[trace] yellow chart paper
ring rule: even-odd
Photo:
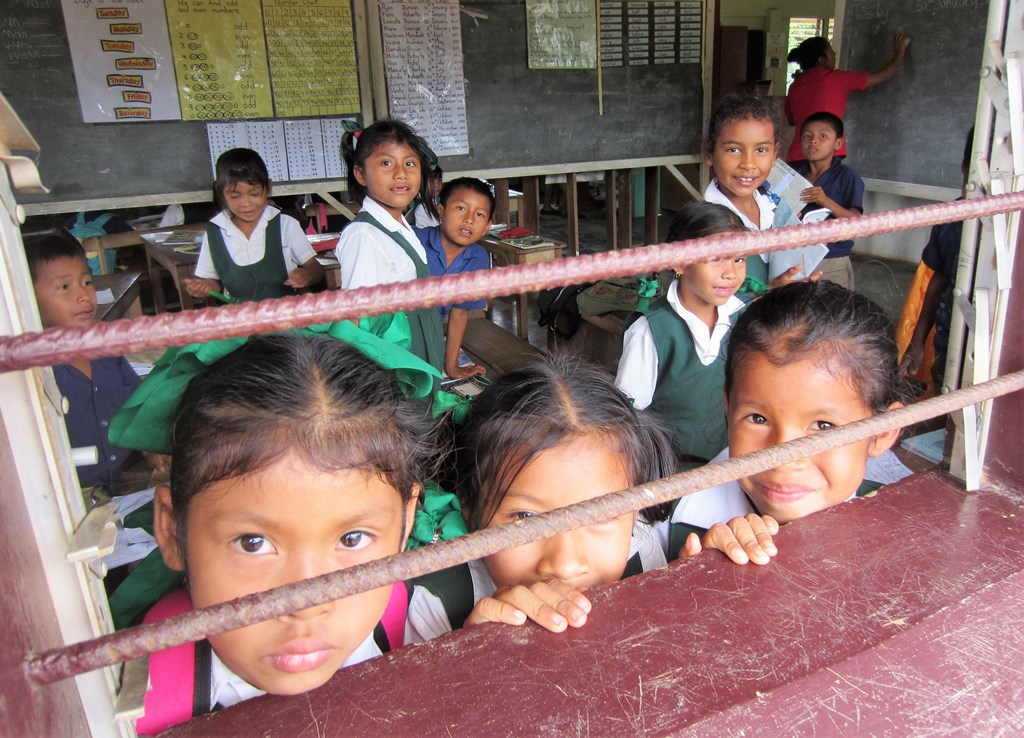
[[[182,116],[186,120],[212,120],[265,118],[274,117],[260,0],[167,0],[167,10]]]
[[[263,7],[267,46],[273,82],[274,105],[277,117],[303,117],[336,115],[359,112],[360,108],[350,0],[304,0],[300,5],[293,0],[264,0]]]

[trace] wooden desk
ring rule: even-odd
[[[169,272],[179,294],[182,309],[192,309],[202,305],[190,296],[185,288],[185,280],[193,276],[195,266],[198,260],[199,253],[198,249],[192,253],[184,253],[175,250],[176,246],[166,246],[149,239],[144,239],[146,255],[157,315],[167,311],[166,299],[162,282],[163,270]]]
[[[561,257],[565,243],[553,240],[551,245],[532,248],[519,248],[488,235],[479,242],[491,255],[496,266],[508,266],[538,263]],[[528,293],[524,292],[517,295],[517,335],[521,338],[526,338],[528,334]]]
[[[139,317],[142,313],[140,295],[140,272],[121,272],[108,275],[98,275],[93,278],[93,283],[96,290],[100,291],[110,289],[113,295],[113,302],[97,305],[96,321],[111,321],[126,317],[130,318]]]
[[[206,222],[201,222],[169,227],[129,231],[97,237],[90,237],[82,240],[83,249],[87,252],[96,252],[99,258],[101,274],[109,274],[114,265],[106,263],[106,250],[145,245],[147,241],[144,237],[156,233],[174,231],[201,231],[205,228]]]
[[[473,318],[467,321],[466,332],[463,339],[463,349],[488,370],[488,377],[493,378],[518,369],[541,355],[540,351],[523,339],[485,318]]]

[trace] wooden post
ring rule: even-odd
[[[617,217],[617,244],[619,248],[629,248],[633,245],[632,238],[632,212],[633,208],[631,180],[631,169],[622,169],[617,171],[618,187],[618,197],[616,201]]]
[[[520,225],[528,228],[536,232],[539,230],[539,210],[540,206],[539,193],[540,189],[538,176],[528,176],[523,178],[523,192],[524,194],[522,208],[520,216]]]
[[[565,188],[565,214],[567,218],[567,233],[569,254],[573,256],[579,256],[579,215],[577,185],[577,179],[575,173],[567,173]]]
[[[609,250],[616,250],[618,245],[617,240],[618,231],[617,226],[617,199],[616,170],[610,169],[605,171],[606,207],[606,237]]]
[[[659,243],[658,224],[658,218],[660,201],[658,188],[659,182],[658,167],[645,167],[645,188],[644,192],[645,212],[645,235],[644,242],[646,245]]]
[[[509,202],[509,188],[508,179],[502,178],[491,180],[494,188],[495,204],[495,208],[492,221],[496,223],[502,223],[509,224],[510,213]]]

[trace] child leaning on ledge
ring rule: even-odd
[[[495,203],[493,192],[488,184],[476,178],[458,178],[446,184],[440,191],[438,207],[440,225],[429,228],[413,228],[426,251],[431,276],[441,276],[487,269],[490,265],[490,256],[478,242],[490,229]],[[459,358],[470,310],[485,309],[486,299],[445,305],[438,308],[443,320],[447,321],[446,339],[443,371],[451,378],[463,378],[486,373],[484,368],[475,364],[460,365]]]
[[[131,458],[131,450],[112,445],[108,437],[109,421],[141,381],[123,356],[91,360],[79,359],[52,367],[61,395],[68,400],[68,410],[63,417],[72,448],[96,447],[98,454],[97,463],[77,467],[78,477],[82,489],[103,488],[109,493],[116,492],[121,480],[122,469]],[[82,245],[64,230],[26,236],[25,250],[41,320],[45,328],[87,326],[96,318],[97,301],[93,278]],[[166,470],[167,458],[156,454],[143,454],[147,462],[153,468]]]

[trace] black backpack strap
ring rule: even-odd
[[[475,605],[475,596],[471,571],[467,563],[455,566],[415,578],[408,582],[410,594],[415,586],[423,587],[441,600],[450,624],[453,629],[461,628]]]
[[[212,677],[212,651],[209,641],[204,639],[193,644],[195,650],[194,667],[194,682],[192,716],[195,717],[209,713],[213,707],[211,703]]]

